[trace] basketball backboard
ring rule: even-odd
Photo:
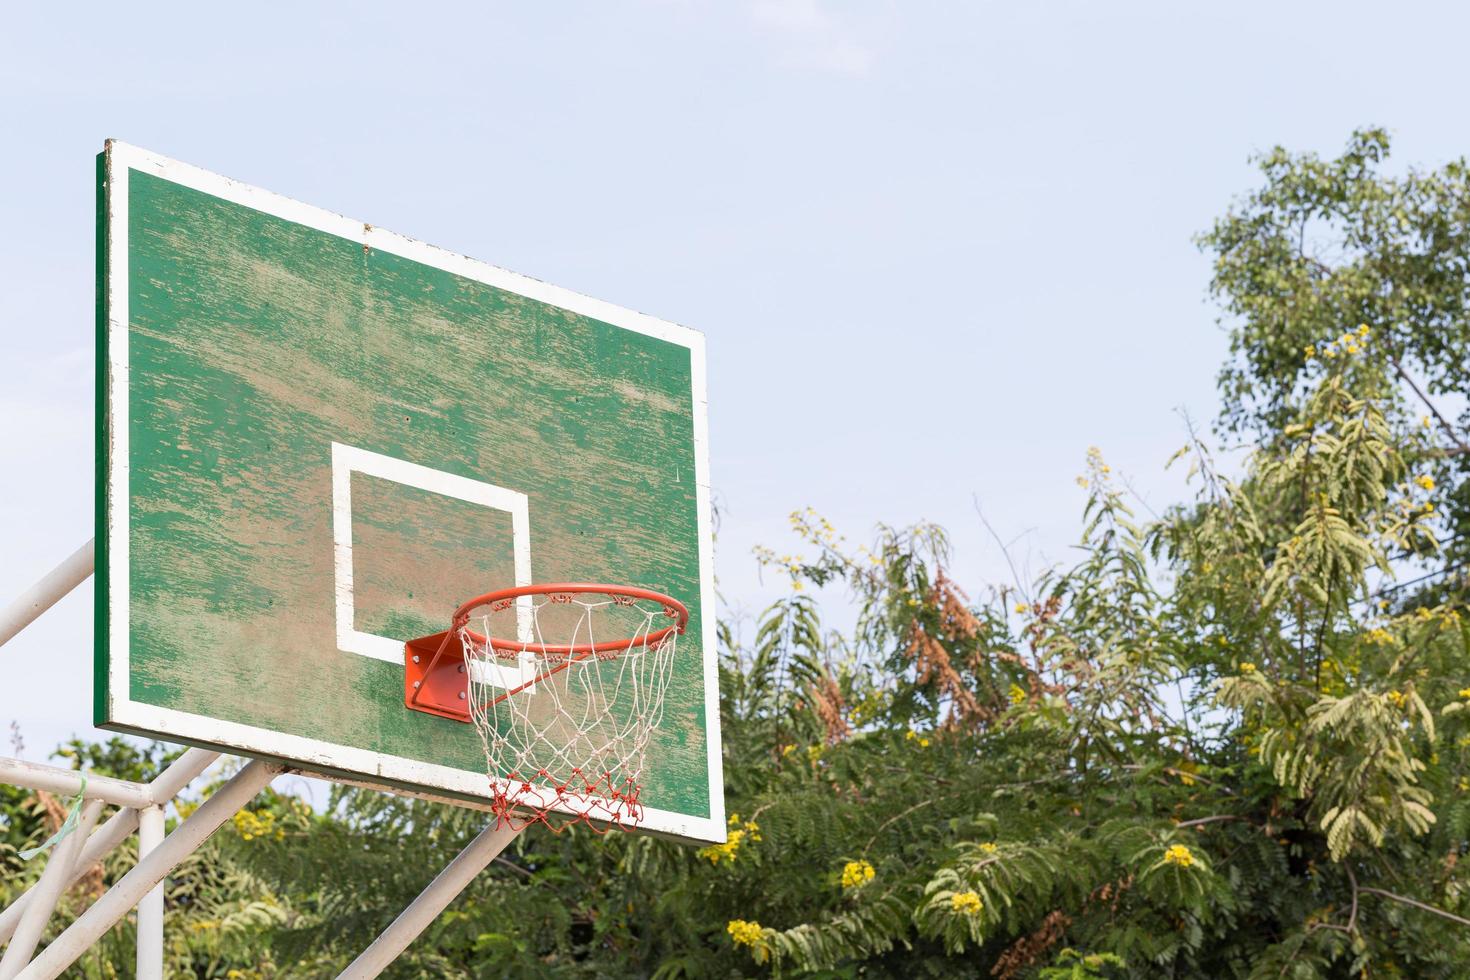
[[[471,725],[404,708],[404,642],[445,628],[456,605],[482,592],[539,581],[616,582],[675,595],[690,611],[643,776],[643,829],[703,841],[725,840],[719,733],[703,337],[696,332],[462,257],[112,140],[99,157],[98,442],[96,721],[102,727],[283,761],[311,772],[473,804],[487,797],[485,758]]]

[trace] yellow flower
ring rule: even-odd
[[[763,928],[757,921],[737,920],[728,921],[727,930],[735,944],[740,945],[754,946],[761,941],[763,934]]]
[[[951,898],[951,907],[954,912],[970,916],[978,915],[982,911],[983,905],[978,895],[973,891],[967,891],[962,893],[956,893]]]
[[[1380,627],[1369,631],[1366,638],[1369,642],[1379,645],[1393,645],[1395,641],[1394,637],[1387,631]]]
[[[1014,606],[1014,612],[1018,614],[1023,614],[1027,612],[1029,607],[1025,602],[1017,602]]]
[[[1164,862],[1182,867],[1189,867],[1195,863],[1195,859],[1191,851],[1185,845],[1177,844],[1168,848],[1164,855]]]
[[[266,810],[259,811],[241,810],[235,814],[232,821],[242,840],[247,841],[259,838],[272,838],[276,840],[284,840],[285,834],[284,830],[275,826],[276,819],[275,814]]]
[[[1316,349],[1315,345],[1307,345],[1304,349],[1304,353],[1307,358],[1313,358],[1316,354]]]
[[[1457,693],[1459,697],[1463,699],[1470,700],[1470,687],[1460,689]]]
[[[792,754],[796,747],[795,744],[789,744],[782,747],[781,751],[782,757],[788,757]]]
[[[1421,417],[1421,425],[1425,428],[1429,428],[1431,424],[1430,418],[1427,414]]]
[[[1436,485],[1434,479],[1430,476],[1426,474],[1421,474],[1415,478],[1415,482],[1418,486],[1426,491],[1433,491]]]
[[[1345,346],[1346,352],[1350,355],[1354,355],[1359,352],[1359,347],[1355,344],[1350,343]]]
[[[707,859],[716,867],[722,863],[733,864],[737,857],[739,851],[747,836],[747,831],[742,829],[730,829],[727,834],[727,841],[723,844],[711,845],[701,849],[697,852],[697,856]]]
[[[1458,781],[1458,789],[1462,792],[1470,791],[1470,777],[1461,777]]]
[[[983,853],[989,855],[995,854],[998,850],[998,846],[992,842],[984,842],[979,845],[979,850]]]
[[[844,890],[860,888],[865,885],[875,877],[875,871],[872,865],[865,860],[851,861],[844,865],[841,875],[841,886]]]
[[[918,738],[917,733],[912,729],[908,729],[905,734],[905,740],[914,740]]]
[[[921,737],[918,741],[919,746],[922,748],[927,748],[930,744],[930,740],[927,738]]]
[[[1079,476],[1075,479],[1078,486],[1085,489],[1089,486],[1089,481],[1085,477]]]
[[[742,827],[739,814],[731,814],[728,821],[730,828],[727,832],[727,841],[723,844],[711,845],[699,850],[697,856],[707,859],[716,867],[721,863],[733,864],[742,846],[747,843],[760,841],[759,827],[754,820],[745,821]]]
[[[1256,670],[1256,666],[1252,663],[1248,662],[1244,662],[1239,665],[1239,669],[1242,674],[1253,674]]]
[[[1019,705],[1027,700],[1027,695],[1025,690],[1013,682],[1009,687],[1007,694],[1008,699],[1012,705]]]
[[[1400,691],[1394,690],[1387,693],[1387,699],[1396,707],[1402,708],[1407,701],[1407,697]]]
[[[1370,333],[1370,327],[1366,324],[1360,324],[1358,327],[1357,332],[1360,337],[1367,337]]]
[[[1324,351],[1325,357],[1331,359],[1336,357],[1336,352],[1333,348],[1329,347]]]

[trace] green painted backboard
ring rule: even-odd
[[[105,727],[289,762],[310,772],[475,804],[488,794],[484,754],[472,726],[403,708],[403,642],[444,628],[458,603],[488,590],[529,582],[592,581],[642,586],[675,596],[691,610],[643,774],[644,829],[693,839],[723,841],[703,339],[695,332],[486,265],[115,142],[99,158],[97,723]]]

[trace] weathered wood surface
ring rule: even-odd
[[[134,170],[127,181],[128,533],[128,593],[109,600],[130,603],[130,699],[199,716],[466,770],[484,768],[473,728],[402,709],[402,667],[338,650],[335,640],[331,444],[335,441],[527,494],[533,571],[537,581],[591,580],[643,585],[679,596],[692,610],[646,773],[645,800],[654,807],[705,817],[712,814],[708,763],[700,536],[691,355],[689,348],[578,314]],[[458,600],[511,583],[510,522],[506,513],[358,473],[351,478],[356,628],[404,639],[442,629]]]

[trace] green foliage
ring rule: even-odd
[[[521,836],[389,971],[397,977],[731,977],[735,976],[1085,978],[1461,977],[1470,955],[1470,619],[1463,573],[1468,417],[1451,418],[1433,398],[1470,387],[1466,246],[1470,196],[1464,164],[1392,179],[1378,173],[1388,141],[1367,131],[1334,162],[1275,151],[1261,161],[1266,183],[1202,239],[1216,255],[1215,288],[1232,320],[1235,358],[1221,376],[1225,431],[1253,435],[1254,452],[1232,476],[1196,434],[1175,460],[1189,466],[1195,497],[1149,521],[1138,518],[1099,451],[1089,452],[1079,560],[1038,577],[966,592],[948,576],[949,542],[937,527],[884,528],[856,549],[810,509],[791,516],[806,555],[760,554],[792,591],[750,623],[726,620],[719,627],[729,838],[704,849],[639,836],[530,832]],[[340,787],[320,814],[288,795],[265,794],[169,880],[170,969],[175,976],[333,977],[484,824],[480,813]],[[49,833],[45,808],[14,792],[0,797],[0,889],[23,887],[37,872],[13,854]],[[66,749],[84,767],[145,779],[165,760],[117,742]],[[88,955],[85,976],[127,975],[132,960],[125,929]],[[858,615],[851,631],[830,630],[812,588],[844,586]],[[125,853],[105,869],[111,879],[128,865]]]
[[[1391,144],[1383,129],[1357,131],[1340,157],[1330,160],[1276,148],[1258,159],[1265,183],[1222,217],[1199,241],[1215,258],[1212,289],[1230,319],[1232,360],[1220,373],[1226,429],[1270,440],[1290,430],[1301,394],[1332,374],[1342,377],[1357,396],[1376,400],[1394,423],[1395,435],[1420,470],[1446,488],[1440,499],[1455,566],[1470,556],[1470,406],[1460,397],[1470,389],[1470,172],[1463,158],[1432,171],[1412,169],[1398,176],[1383,173]],[[1464,601],[1467,587],[1462,577],[1441,584]]]
[[[1126,962],[1112,953],[1101,953],[1085,954],[1070,948],[1064,948],[1059,955],[1055,966],[1043,968],[1037,974],[1038,980],[1093,980],[1111,975],[1109,967],[1126,967]]]

